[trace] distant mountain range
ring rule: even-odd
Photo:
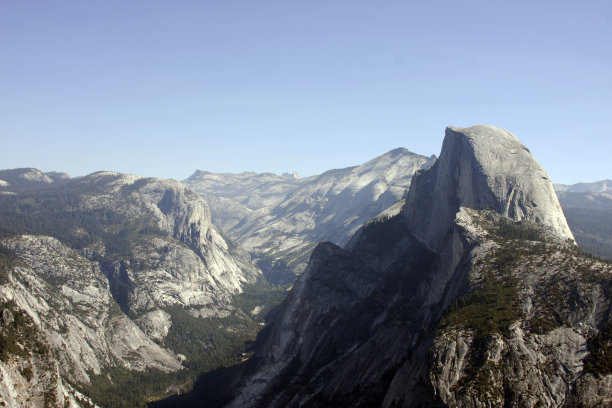
[[[402,148],[398,148],[358,166],[328,171],[320,175],[301,179],[293,175],[258,174],[254,173],[224,174],[197,171],[183,182],[201,195],[210,205],[214,223],[231,239],[255,255],[267,278],[276,283],[290,283],[304,270],[314,246],[321,241],[330,241],[342,246],[367,221],[397,203],[405,194],[415,173],[432,165],[436,157],[424,157]]]
[[[592,254],[608,259],[612,259],[612,181],[607,180],[591,183],[579,183],[572,185],[554,185],[569,225],[573,232],[579,245]]]
[[[554,184],[554,187],[557,192],[578,193],[612,193],[612,180],[603,180],[598,182],[586,183],[582,182],[571,185],[558,184]]]

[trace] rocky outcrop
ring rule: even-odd
[[[604,390],[611,374],[588,360],[593,356],[609,352],[609,338],[600,335],[610,323],[612,266],[584,256],[577,250],[546,174],[512,134],[487,125],[466,129],[448,128],[439,162],[415,177],[401,214],[377,219],[366,224],[345,250],[329,244],[318,245],[304,274],[297,280],[278,317],[252,362],[227,384],[238,384],[225,395],[230,407],[345,406],[363,407],[422,406],[570,406],[574,401],[586,402],[583,386],[596,393],[591,401],[609,401],[609,391]]]
[[[0,309],[2,316],[0,323],[0,336],[1,340],[0,355],[0,405],[7,407],[23,407],[68,406],[74,398],[73,390],[62,381],[58,364],[54,359],[52,354],[46,345],[45,340],[32,321],[18,306],[11,302],[7,302],[3,299],[0,303]]]
[[[487,234],[478,238],[479,245],[472,249],[468,276],[470,292],[451,308],[438,326],[431,352],[430,378],[436,393],[446,405],[475,407],[492,405],[533,406],[573,406],[578,402],[594,407],[598,404],[587,404],[584,392],[576,394],[579,384],[592,382],[602,389],[612,378],[612,373],[598,372],[594,381],[594,370],[584,363],[589,359],[590,340],[609,324],[612,305],[612,265],[590,259],[570,246],[562,246],[560,242],[507,239],[496,234],[497,225],[504,222],[497,214],[463,209],[462,225],[480,225],[477,234]],[[594,391],[592,401],[610,401],[612,391]]]
[[[147,274],[153,270],[160,272],[164,271],[164,282],[173,281],[179,284],[189,284],[198,281],[203,291],[208,294],[203,297],[210,298],[212,292],[232,293],[239,292],[244,284],[254,282],[260,274],[259,270],[252,265],[248,255],[239,248],[231,247],[212,225],[210,212],[206,203],[190,189],[175,181],[145,178],[108,172],[102,172],[83,178],[79,184],[96,185],[96,190],[82,195],[84,206],[91,209],[112,208],[123,214],[136,220],[146,218],[146,222],[152,222],[171,239],[150,239],[145,241],[133,255],[139,263],[139,272]],[[155,253],[150,261],[138,255],[146,254],[149,249]],[[195,275],[177,277],[177,274],[184,274],[196,270]],[[150,293],[163,294],[163,290],[151,288]],[[148,276],[144,281],[157,281]],[[206,287],[202,282],[208,282],[211,286]],[[193,258],[193,252],[201,259]],[[188,247],[181,246],[180,242]]]
[[[202,257],[206,254],[212,233],[212,228],[210,212],[206,203],[190,190],[177,183],[159,180],[151,180],[138,189],[139,196],[158,220],[160,228],[197,251]]]
[[[447,127],[440,157],[431,170],[417,177],[406,199],[405,214],[412,231],[433,249],[438,250],[447,237],[458,209],[463,206],[475,209],[491,209],[511,219],[518,221],[529,221],[548,226],[560,238],[573,240],[573,236],[568,226],[550,180],[544,169],[535,161],[526,147],[510,132],[491,126],[475,126],[468,128]]]
[[[8,283],[0,287],[0,295],[4,301],[11,301],[28,314],[50,346],[58,355],[58,360],[63,370],[62,374],[71,381],[88,382],[90,374],[100,374],[105,366],[120,366],[141,371],[150,366],[167,372],[180,369],[181,365],[177,358],[147,337],[117,306],[111,294],[109,284],[96,262],[89,261],[51,237],[33,236],[21,236],[3,240],[2,244],[15,252],[24,265],[11,270]]]

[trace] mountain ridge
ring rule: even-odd
[[[562,184],[554,184],[555,190],[558,192],[567,192],[590,193],[595,193],[612,192],[612,180],[608,179],[592,182],[581,182],[570,185]]]
[[[332,169],[319,175],[296,179],[276,175],[246,173],[227,175],[204,172],[196,173],[184,182],[200,194],[211,204],[214,220],[230,238],[235,240],[260,260],[260,266],[266,270],[268,278],[278,283],[290,283],[302,272],[316,243],[324,239],[343,246],[355,231],[365,222],[393,205],[403,197],[413,175],[417,170],[430,166],[436,158],[421,156],[403,148],[396,148],[361,165],[340,169]]]
[[[569,186],[555,185],[559,199],[564,209],[569,224],[576,237],[578,244],[588,252],[606,259],[612,259],[612,220],[612,185],[609,179],[591,183],[579,183]]]

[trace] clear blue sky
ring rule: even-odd
[[[113,170],[141,175],[184,179],[197,169],[221,172],[251,171],[313,175],[328,169],[356,165],[400,145],[423,155],[439,154],[446,125],[494,124],[512,131],[527,145],[555,182],[593,181],[612,177],[612,1],[153,1],[32,1],[0,0],[0,168],[30,167],[69,172],[73,177],[99,170]]]

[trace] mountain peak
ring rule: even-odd
[[[0,187],[23,188],[29,188],[39,186],[44,186],[49,185],[55,181],[42,171],[35,168],[16,168],[18,169],[0,170]]]
[[[515,143],[521,143],[516,136],[507,130],[490,125],[475,125],[470,127],[465,128],[453,126],[448,126],[446,129],[446,135],[448,135],[448,131],[454,132],[454,133],[473,140],[482,140],[483,138],[506,139]]]
[[[440,157],[430,169],[414,177],[404,212],[415,234],[432,249],[437,248],[452,225],[457,212],[461,206],[477,209],[492,209],[507,217],[517,221],[531,221],[550,227],[552,232],[560,238],[573,240],[573,236],[567,224],[551,182],[546,172],[535,160],[527,148],[510,132],[493,126],[481,125],[467,128],[447,127]]]
[[[291,173],[287,172],[286,172],[282,174],[282,178],[283,177],[290,179],[299,179],[300,177],[298,173],[296,172]]]
[[[414,153],[408,149],[407,149],[403,147],[398,147],[394,149],[393,149],[382,155],[383,156],[390,155],[388,156],[408,155],[416,155],[416,153]]]

